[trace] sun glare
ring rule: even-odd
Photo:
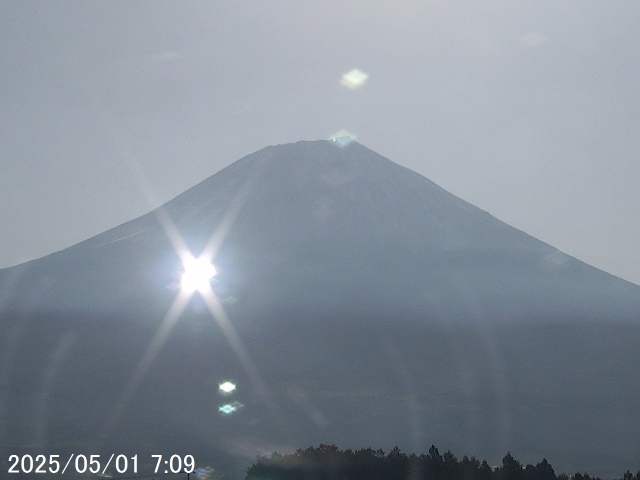
[[[181,286],[184,291],[191,293],[195,291],[204,292],[210,288],[210,279],[215,276],[217,272],[215,267],[207,258],[201,257],[197,259],[190,257],[183,262],[184,272],[181,281]]]

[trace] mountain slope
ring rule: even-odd
[[[239,161],[166,204],[162,210],[196,256],[226,219],[231,225],[215,261],[236,277],[253,275],[263,270],[285,272],[292,280],[283,279],[282,295],[290,295],[289,288],[301,285],[295,275],[309,276],[309,269],[331,270],[340,284],[385,283],[388,275],[421,298],[410,300],[429,310],[433,298],[450,305],[467,296],[489,303],[515,296],[520,297],[507,310],[523,302],[538,302],[536,309],[539,313],[550,300],[556,310],[567,296],[570,308],[605,316],[611,309],[614,295],[628,296],[636,287],[608,276],[507,225],[445,191],[423,177],[393,163],[356,143],[341,149],[331,142],[300,142],[294,145],[268,147]],[[12,270],[21,303],[29,290],[33,296],[31,308],[36,308],[39,294],[43,302],[94,309],[111,299],[126,303],[130,297],[152,296],[179,276],[179,260],[157,215],[151,213],[70,248]],[[384,285],[366,285],[363,295]],[[604,309],[597,305],[601,298],[607,303]],[[394,287],[390,299],[401,293]]]
[[[634,368],[640,357],[634,345],[640,338],[640,288],[593,268],[505,224],[418,175],[353,142],[347,146],[321,141],[268,147],[238,161],[149,214],[47,257],[1,271],[2,359],[0,374],[0,444],[45,449],[85,449],[196,453],[198,458],[240,466],[261,451],[323,441],[353,447],[402,445],[405,449],[424,450],[431,444],[497,460],[508,450],[528,462],[546,456],[556,468],[581,469],[604,475],[640,465],[639,375]],[[235,334],[218,318],[214,319],[198,295],[194,296],[153,356],[144,357],[179,292],[181,243],[197,257],[211,240],[217,247],[214,261],[219,272],[212,285]],[[219,414],[217,382],[230,377],[238,381],[237,400],[245,406],[229,418]],[[131,389],[131,379],[146,357],[150,366]]]

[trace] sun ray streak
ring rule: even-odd
[[[186,307],[193,293],[181,289],[169,309],[146,351],[117,401],[103,429],[102,436],[107,435],[122,415],[174,326]],[[284,431],[289,431],[281,416],[277,414],[277,407],[269,400],[268,391],[236,333],[233,329],[225,313],[210,288],[201,294],[209,310],[217,321],[250,377]],[[238,191],[225,215],[211,236],[201,257],[212,259],[224,240],[247,198],[252,186],[258,178],[256,174],[245,181]],[[153,212],[182,263],[193,257],[187,245],[172,219],[163,206]],[[138,181],[149,199],[153,193],[148,189],[144,177],[137,175]],[[130,161],[129,165],[133,171],[140,165],[131,156],[127,156]]]
[[[75,71],[82,84],[84,92],[90,106],[95,113],[95,117],[119,154],[118,158],[134,180],[144,197],[149,207],[153,209],[153,213],[166,234],[173,247],[178,253],[187,251],[186,245],[178,231],[173,221],[163,207],[155,208],[161,204],[161,200],[153,187],[122,130],[109,112],[104,101],[95,87],[96,83],[90,73],[84,66],[80,60],[76,50],[69,45],[57,32],[62,31],[59,27],[59,20],[51,17],[52,27],[50,33],[61,46],[61,51],[68,65]]]
[[[203,255],[209,258],[214,258],[229,232],[247,198],[249,191],[249,187],[248,183],[245,183],[233,200],[229,208],[209,239],[203,250]]]
[[[171,244],[173,248],[180,258],[180,259],[183,264],[189,255],[189,249],[186,243],[172,219],[166,211],[164,207],[159,207],[152,213],[154,213]]]
[[[173,328],[189,302],[190,294],[180,291],[174,300],[168,311],[133,373],[130,377],[128,382],[117,401],[103,428],[102,435],[107,435],[115,425],[120,418],[133,397],[152,364],[168,337]]]
[[[128,170],[140,189],[148,204],[153,208],[160,203],[158,196],[148,179],[138,159],[123,133],[108,111],[99,93],[95,88],[90,74],[79,62],[77,53],[58,34],[53,35],[62,44],[67,61],[82,80],[85,92],[100,124],[112,141],[119,154],[120,160]],[[117,400],[103,428],[102,435],[108,435],[126,409],[176,323],[188,304],[192,293],[180,290],[169,309],[127,384]],[[289,430],[279,412],[250,357],[212,290],[210,288],[201,295],[214,318],[219,325],[259,393],[284,431]],[[222,245],[245,202],[251,189],[258,177],[259,167],[255,174],[244,182],[222,220],[212,234],[203,251],[207,258],[212,259]],[[153,213],[182,262],[191,256],[188,246],[173,220],[164,207],[154,208]],[[54,33],[61,30],[53,28]]]
[[[228,209],[209,239],[203,250],[202,255],[208,258],[214,258],[219,249],[226,238],[233,224],[237,218],[248,197],[260,175],[262,168],[257,168],[241,185],[238,189]]]
[[[273,400],[269,390],[259,373],[248,352],[230,321],[218,299],[213,291],[210,288],[208,291],[200,293],[209,311],[219,326],[233,350],[248,375],[250,380],[257,392],[264,402],[272,416],[284,433],[290,436],[291,432],[282,415],[279,414],[277,405]]]

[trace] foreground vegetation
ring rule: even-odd
[[[500,466],[491,467],[487,461],[465,456],[460,460],[450,451],[441,454],[435,446],[431,446],[428,453],[419,455],[402,453],[397,447],[386,454],[382,449],[340,450],[334,445],[323,445],[301,449],[291,454],[281,454],[275,453],[268,457],[261,456],[247,471],[247,480],[452,480],[602,480],[585,473],[576,473],[570,477],[565,474],[557,475],[551,465],[544,459],[536,465],[523,465],[509,453],[504,457]],[[635,475],[628,471],[622,476],[620,480],[640,480],[640,469]]]

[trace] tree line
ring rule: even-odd
[[[439,451],[433,444],[426,454],[405,454],[396,447],[387,453],[381,449],[341,450],[334,445],[321,444],[320,446],[297,450],[290,454],[273,453],[270,457],[259,456],[254,464],[247,469],[246,480],[602,480],[585,473],[577,473],[571,476],[564,474],[557,475],[546,459],[535,465],[523,465],[509,453],[505,455],[500,466],[492,467],[485,460],[481,461],[474,457],[465,456],[460,460],[450,450],[441,455]],[[640,469],[635,475],[628,471],[619,480],[640,480]]]

